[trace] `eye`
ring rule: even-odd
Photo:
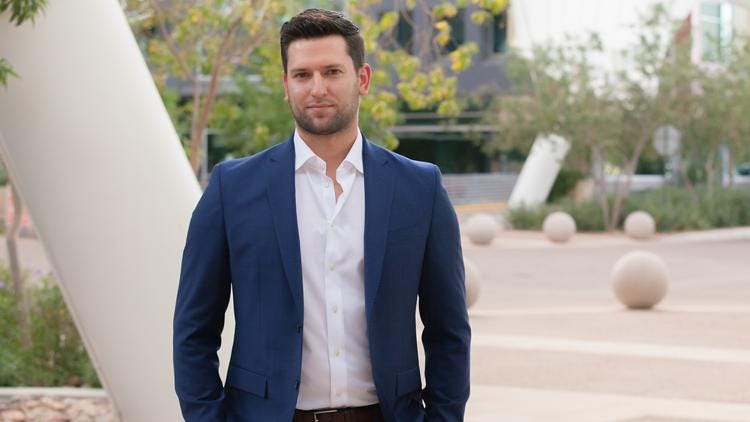
[[[332,75],[337,75],[342,73],[343,72],[339,69],[334,68],[332,69],[327,70],[327,74]]]
[[[298,72],[300,73],[295,73],[293,76],[293,78],[298,79],[303,79],[309,77],[309,73],[305,72]]]

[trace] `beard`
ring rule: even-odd
[[[355,91],[345,104],[333,104],[335,111],[333,115],[325,118],[316,118],[308,114],[308,109],[303,106],[301,107],[290,100],[288,102],[293,116],[298,126],[305,131],[314,135],[331,135],[339,132],[350,126],[351,123],[356,119],[359,106],[359,95]]]

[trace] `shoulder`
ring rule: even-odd
[[[293,153],[293,150],[285,151],[290,148],[290,141],[286,141],[279,144],[277,144],[257,153],[244,157],[223,161],[215,165],[212,172],[218,172],[222,179],[227,178],[244,177],[249,173],[257,174],[256,172],[270,160],[288,153]]]
[[[367,146],[370,152],[376,157],[381,160],[387,161],[387,165],[396,173],[400,180],[405,181],[412,181],[426,185],[434,185],[439,178],[440,171],[435,164],[411,159],[383,147],[372,142],[368,141]]]

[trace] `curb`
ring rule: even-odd
[[[736,228],[718,229],[681,233],[664,236],[660,241],[673,243],[680,242],[709,242],[732,241],[737,241],[750,240],[750,227],[734,227]]]
[[[53,397],[78,398],[107,398],[108,394],[104,389],[92,388],[60,387],[0,387],[0,400],[6,401],[13,398],[38,396]]]

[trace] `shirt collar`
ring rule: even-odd
[[[299,132],[295,130],[293,139],[294,143],[295,157],[295,171],[296,171],[312,158],[317,156],[304,141],[299,134]],[[361,173],[363,173],[363,163],[362,158],[363,138],[360,130],[358,128],[356,139],[344,160],[344,162],[348,162]]]

